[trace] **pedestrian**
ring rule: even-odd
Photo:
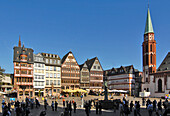
[[[87,102],[85,105],[85,111],[87,116],[89,116],[89,110]]]
[[[147,107],[149,115],[150,116],[152,116],[153,108],[153,106],[151,102],[148,104],[148,109]]]
[[[96,114],[98,114],[98,110],[99,106],[98,105],[98,101],[96,104]]]
[[[124,113],[123,104],[121,101],[119,105],[120,112],[120,116],[124,116],[123,111]]]
[[[128,103],[127,101],[124,105],[124,112],[125,116],[129,116],[127,115],[131,113],[130,112],[128,107]]]
[[[70,116],[72,115],[72,107],[71,100],[68,105],[69,109]]]
[[[55,103],[55,111],[57,111],[58,102],[56,100]]]
[[[162,113],[162,102],[160,98],[160,101],[158,103],[158,112],[161,111]]]
[[[140,111],[140,105],[139,101],[137,101],[136,108],[136,114],[140,116],[141,116]]]
[[[65,107],[65,99],[63,98],[62,102],[63,100],[63,107]]]
[[[48,103],[46,101],[44,105],[45,110],[47,110],[47,107]]]
[[[74,113],[76,113],[76,109],[77,105],[75,101],[73,104],[74,109]]]
[[[157,101],[155,99],[153,102],[153,111],[156,111]]]
[[[53,100],[51,105],[52,111],[54,111],[54,102]]]
[[[130,106],[130,112],[132,112],[132,111],[133,105],[134,107],[133,101],[131,101]]]
[[[39,104],[38,97],[36,100],[36,108],[38,108]]]
[[[99,114],[102,114],[102,106],[100,102],[99,105]]]

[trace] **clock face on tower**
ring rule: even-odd
[[[149,40],[153,40],[153,35],[149,35]]]

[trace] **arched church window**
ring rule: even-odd
[[[152,43],[150,46],[150,51],[152,51]]]
[[[153,56],[151,53],[150,60],[151,65],[153,62],[152,56]]]
[[[146,52],[148,52],[148,44],[146,44]]]

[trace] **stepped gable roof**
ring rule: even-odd
[[[98,57],[95,57],[91,59],[87,59],[87,61],[85,62],[87,65],[89,70],[90,70],[94,62],[97,58]]]
[[[168,52],[168,53],[160,65],[157,70],[158,72],[163,71],[169,71],[170,69],[170,52]]]
[[[64,56],[63,57],[61,61],[61,64],[63,64],[65,60],[69,54],[69,53],[73,53],[70,51]]]

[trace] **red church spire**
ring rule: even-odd
[[[20,36],[19,34],[19,40],[18,47],[21,47],[21,43]]]

